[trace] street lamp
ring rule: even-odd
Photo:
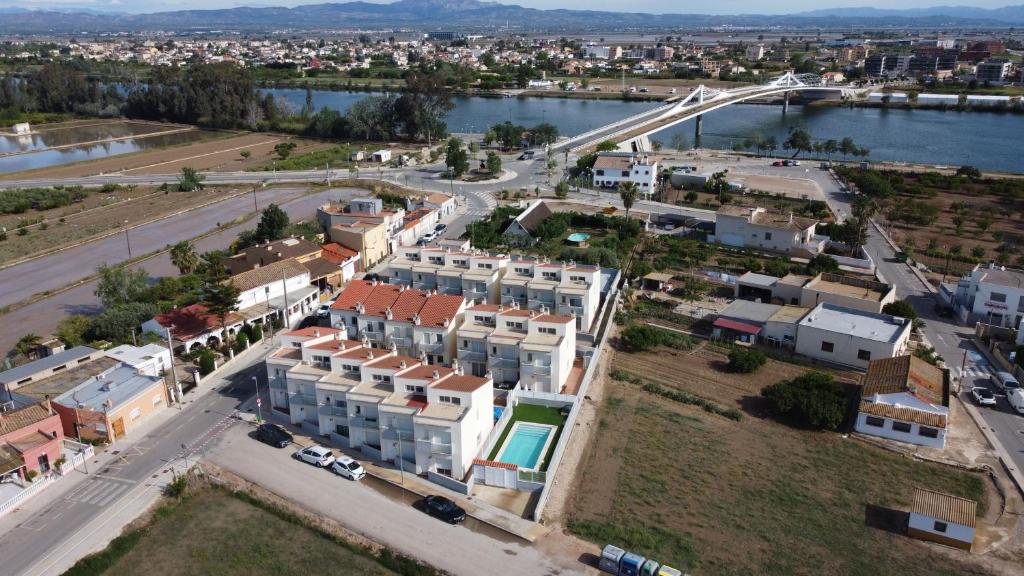
[[[123,225],[126,242],[128,253],[128,259],[131,260],[132,258],[132,254],[129,236],[128,233],[128,226],[129,220],[124,220]]]
[[[255,386],[256,392],[257,423],[262,423],[261,410],[261,401],[259,393],[258,379],[256,376],[252,376],[252,380]]]

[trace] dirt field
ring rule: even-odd
[[[627,370],[664,386],[683,389],[730,408],[739,408],[746,416],[739,422],[645,393],[634,384],[608,379],[597,428],[583,457],[567,524],[570,530],[599,544],[612,543],[636,550],[694,574],[808,574],[873,576],[879,574],[990,574],[970,554],[939,550],[875,526],[894,514],[887,509],[906,510],[914,487],[925,487],[979,499],[989,489],[980,476],[937,465],[919,463],[835,434],[796,430],[766,418],[758,397],[762,385],[792,377],[802,369],[772,361],[753,376],[722,373],[725,356],[699,349],[691,354],[663,350],[637,355],[614,353],[611,368]]]
[[[72,177],[111,173],[137,174],[166,174],[179,172],[183,166],[187,166],[206,171],[241,171],[259,168],[276,158],[273,147],[280,142],[291,141],[298,145],[291,155],[299,155],[328,147],[332,144],[277,134],[214,132],[210,131],[208,140],[188,145],[110,157],[105,159],[1,175],[0,180],[52,177]],[[244,161],[240,154],[241,150],[249,150],[252,156]]]
[[[124,227],[126,219],[128,227],[168,214],[223,198],[235,192],[234,187],[209,187],[189,193],[164,193],[151,188],[132,189],[125,187],[108,193],[94,192],[81,203],[39,212],[33,211],[25,214],[0,216],[0,226],[8,229],[7,240],[0,242],[0,265],[27,256],[73,244]],[[19,235],[14,229],[21,219],[32,219],[44,217],[44,222],[27,227],[27,234]]]
[[[309,529],[296,525],[246,502],[219,491],[204,490],[167,509],[158,510],[148,527],[122,537],[120,543],[132,542],[126,551],[100,574],[169,576],[198,574],[241,575],[267,574],[303,576],[323,572],[326,566],[332,572],[383,576],[393,574],[375,561],[327,539]]]

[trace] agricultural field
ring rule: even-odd
[[[362,551],[342,544],[240,498],[216,489],[204,489],[177,502],[156,510],[148,524],[124,534],[97,556],[84,558],[66,573],[71,576],[114,574],[121,576],[168,576],[202,574],[217,574],[222,576],[264,574],[305,576],[325,572],[385,576],[396,574]]]
[[[802,374],[801,367],[772,360],[753,375],[725,373],[726,354],[700,346],[688,352],[660,348],[643,353],[614,352],[610,370],[631,373],[685,398],[699,397],[697,404],[647,392],[633,382],[609,378],[596,429],[585,454],[567,521],[569,530],[600,545],[611,543],[635,550],[690,573],[715,575],[768,574],[874,575],[878,574],[925,575],[988,574],[966,554],[937,554],[930,546],[867,524],[874,506],[906,510],[914,487],[925,487],[979,500],[982,509],[996,497],[981,476],[941,466],[916,462],[836,434],[795,429],[768,418],[760,397],[761,387]],[[742,413],[738,421],[729,417],[731,410]]]

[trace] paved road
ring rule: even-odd
[[[96,314],[102,309],[94,293],[96,281],[90,281],[74,288],[15,310],[2,317],[7,329],[0,331],[0,351],[7,351],[26,333],[44,334],[52,333],[66,314]],[[366,194],[364,189],[330,189],[309,196],[295,197],[303,193],[302,189],[288,187],[288,193],[274,194],[275,201],[284,201],[281,205],[293,220],[313,218],[316,208],[327,201]],[[184,231],[167,232],[167,226],[159,226],[168,236],[151,238],[152,249],[161,248],[166,244],[190,238],[215,228],[216,221],[203,214],[187,213],[179,223]],[[252,219],[242,224],[223,230],[196,242],[196,248],[199,253],[225,248],[244,230],[254,228],[257,220]],[[166,252],[131,267],[142,268],[153,278],[179,274]],[[86,250],[82,263],[69,262],[72,272],[60,285],[65,285],[94,273],[96,264],[91,263],[96,259],[103,263],[102,255]],[[237,214],[223,214],[224,221],[231,220],[239,214],[252,210],[252,197],[247,195],[243,198],[249,203],[248,207],[242,206]],[[50,262],[38,263],[34,261],[26,265],[52,269]],[[122,261],[127,253],[117,253],[118,257],[110,257],[107,262]],[[191,219],[207,223],[209,227],[193,226]],[[264,200],[271,201],[269,197],[259,197],[261,207]],[[123,242],[123,235],[114,238]]]
[[[532,576],[548,574],[592,574],[596,571],[563,554],[547,554],[537,545],[531,545],[470,520],[464,526],[449,526],[415,509],[411,496],[404,496],[391,486],[369,476],[360,482],[353,482],[291,458],[292,449],[276,449],[251,440],[247,427],[237,426],[219,438],[207,457],[212,462],[321,514],[334,519],[360,534],[453,574],[492,574]]]
[[[252,195],[243,195],[224,200],[212,205],[166,218],[130,229],[126,234],[116,234],[0,270],[0,285],[5,287],[0,293],[0,307],[21,302],[36,294],[61,288],[92,274],[99,265],[119,263],[128,259],[128,242],[135,256],[149,253],[182,240],[193,238],[215,229],[220,222],[228,222],[240,215],[254,211]],[[303,192],[300,188],[287,187],[266,189],[257,192],[257,202],[263,206],[273,203],[280,203]]]
[[[73,544],[88,538],[91,527],[108,516],[115,515],[137,489],[148,483],[163,469],[189,455],[193,460],[202,447],[214,437],[238,422],[230,416],[253,392],[251,376],[258,375],[265,380],[262,351],[254,351],[252,357],[240,358],[238,367],[228,368],[221,381],[213,382],[219,390],[197,398],[187,395],[184,409],[142,437],[110,448],[118,457],[101,469],[91,468],[89,477],[73,490],[30,517],[22,519],[18,524],[0,535],[0,556],[3,560],[3,574],[41,576],[59,572],[56,566],[65,565],[75,559],[63,557]],[[59,483],[47,490],[61,490]],[[45,492],[35,498],[48,498]],[[70,478],[59,482],[72,482]]]

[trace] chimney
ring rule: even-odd
[[[50,397],[47,393],[44,400],[44,405],[49,415],[53,415],[54,413],[51,403]]]
[[[318,328],[314,328],[313,334],[314,332],[314,337],[319,338],[321,334]]]
[[[440,374],[438,370],[433,370],[431,374],[431,377],[434,379],[438,379],[440,376]]]
[[[407,365],[405,360],[401,360],[399,364],[399,368],[402,370],[406,369]]]

